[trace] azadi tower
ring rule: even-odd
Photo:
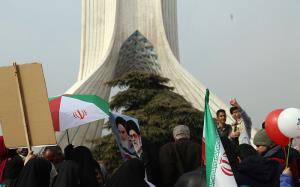
[[[199,110],[203,110],[204,106],[204,97],[206,87],[193,77],[189,72],[184,69],[180,63],[178,40],[177,19],[177,7],[176,0],[82,0],[81,56],[79,73],[77,82],[65,93],[88,94],[95,94],[103,98],[108,100],[111,92],[111,88],[105,84],[107,82],[130,71],[137,70],[144,70],[158,73],[170,79],[170,86],[174,87],[176,92],[182,95]],[[101,122],[94,124],[84,125],[78,128],[70,129],[69,134],[71,142],[75,145],[93,146],[87,141],[101,136],[102,130]],[[227,109],[227,106],[215,96],[211,93],[210,100],[210,105],[213,112],[221,108]],[[65,133],[61,133],[58,137],[58,142],[63,148],[67,143],[67,138]]]

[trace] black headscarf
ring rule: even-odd
[[[206,168],[204,167],[198,167],[197,169],[190,172],[185,173],[182,175],[180,177],[177,181],[174,187],[206,187]]]
[[[71,155],[74,149],[73,145],[71,144],[70,144],[66,146],[64,150],[64,156],[65,160],[70,160],[71,159]]]
[[[239,186],[244,185],[259,187],[264,187],[266,186],[275,187],[279,186],[279,180],[281,172],[280,166],[279,165],[276,161],[272,160],[267,160],[263,158],[259,155],[254,155],[246,158],[239,164],[238,164],[236,168],[235,177],[236,181]]]
[[[3,184],[5,184],[5,186],[11,186],[15,181],[21,172],[24,165],[23,160],[18,154],[17,155],[16,149],[8,149],[8,156],[6,166],[4,170],[3,177]]]
[[[15,187],[49,187],[50,180],[51,162],[47,161],[42,158],[34,158],[29,161],[26,164],[22,170],[16,182]]]
[[[16,149],[12,149],[8,150],[8,157],[6,167],[3,175],[5,180],[6,179],[13,179],[17,178],[21,171],[24,165],[23,159],[17,154]]]
[[[107,187],[149,187],[149,186],[144,180],[145,174],[145,170],[143,164],[140,160],[136,159],[131,159],[123,164],[112,177],[110,181],[104,186]]]
[[[97,182],[95,173],[94,160],[91,151],[86,147],[82,146],[78,146],[72,151],[71,156],[71,160],[72,160],[78,164],[79,170],[80,187],[95,187],[97,186]]]
[[[55,180],[53,187],[78,187],[79,185],[79,171],[78,166],[75,162],[70,160],[67,160],[61,163],[59,172]]]

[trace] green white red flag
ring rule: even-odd
[[[62,95],[64,96],[49,98],[49,103],[52,116],[53,124],[55,131],[60,131],[75,127],[91,122],[109,117],[109,106],[108,102],[99,97],[95,95]]]
[[[209,91],[207,88],[206,93],[205,100],[204,123],[203,131],[202,146],[202,157],[205,161],[206,169],[206,173],[207,187],[233,187],[237,186],[232,170],[223,147],[222,143],[218,134],[217,129],[211,114],[209,106]]]

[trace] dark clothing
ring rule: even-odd
[[[205,168],[200,168],[199,166],[199,168],[195,170],[184,174],[179,178],[174,187],[206,187],[206,172]]]
[[[72,160],[77,163],[77,164],[79,168],[79,178],[80,182],[79,187],[97,187],[97,183],[96,176],[95,172],[94,161],[91,151],[87,148],[83,146],[78,146],[72,151],[71,156],[71,160]]]
[[[250,156],[246,158],[238,165],[234,174],[238,186],[244,185],[252,187],[279,187],[279,179],[281,174],[281,170],[279,164],[275,161],[273,161],[265,159],[258,155],[254,155],[256,156]]]
[[[220,138],[226,154],[232,170],[234,172],[235,169],[237,164],[238,164],[238,161],[236,153],[237,146],[229,139],[227,137],[223,137],[221,138]]]
[[[192,171],[199,167],[201,162],[201,146],[198,144],[191,141],[187,139],[181,139],[175,142],[171,142],[166,144],[161,147],[159,155],[159,160],[161,173],[162,181],[164,187],[173,187],[179,177],[184,173]]]
[[[30,160],[29,160],[24,167],[21,172],[16,182],[15,187],[49,187],[50,179],[51,163],[41,158],[34,158]]]
[[[58,174],[55,179],[55,181],[53,187],[78,187],[79,185],[79,169],[77,164],[73,161],[68,160],[61,163]]]
[[[17,154],[17,150],[15,149],[7,149],[4,143],[4,140],[2,136],[0,138],[0,184],[4,184],[7,187],[8,187],[12,186],[16,179],[19,175],[23,167],[23,161],[21,157]]]
[[[130,160],[125,162],[116,172],[112,177],[106,184],[105,187],[149,187],[149,186],[144,180],[145,174],[145,170],[143,164],[143,162],[137,159],[134,158]]]
[[[159,172],[159,165],[158,150],[155,144],[147,140],[142,138],[142,147],[143,151],[141,156],[141,160],[143,161],[146,172],[147,177],[148,181],[157,186],[159,186],[160,179]]]
[[[23,160],[19,155],[16,154],[7,159],[7,161],[3,176],[4,180],[3,184],[7,185],[6,186],[6,187],[10,187],[11,186],[13,181],[16,180],[22,170],[24,165]]]
[[[225,124],[224,127],[220,128],[222,127],[217,127],[217,128],[220,138],[224,138],[222,137],[227,138],[228,138],[231,132],[232,132],[232,128],[231,125],[227,124]]]
[[[300,187],[300,184],[298,180],[300,177],[300,155],[298,151],[293,148],[291,148],[290,151],[289,161],[288,166],[290,167],[293,177],[293,186],[296,187]],[[275,146],[264,154],[263,156],[269,160],[273,160],[277,161],[280,165],[282,170],[280,171],[283,171],[285,164],[286,158],[288,147],[282,148],[279,146]]]
[[[236,143],[234,139],[229,138],[230,133],[231,135],[232,129],[231,125],[227,124],[225,124],[223,128],[219,127],[217,127],[218,133],[225,151],[226,154],[229,162],[231,166],[233,172],[234,170],[238,160],[237,159],[236,152],[236,148],[238,144]]]

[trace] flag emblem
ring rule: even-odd
[[[220,161],[221,169],[224,174],[228,176],[233,176],[233,173],[230,166],[227,156],[225,153],[225,151],[221,157]]]
[[[80,110],[78,109],[74,112],[73,113],[74,118],[78,118],[82,120],[83,119],[87,116],[87,114],[86,110]]]

